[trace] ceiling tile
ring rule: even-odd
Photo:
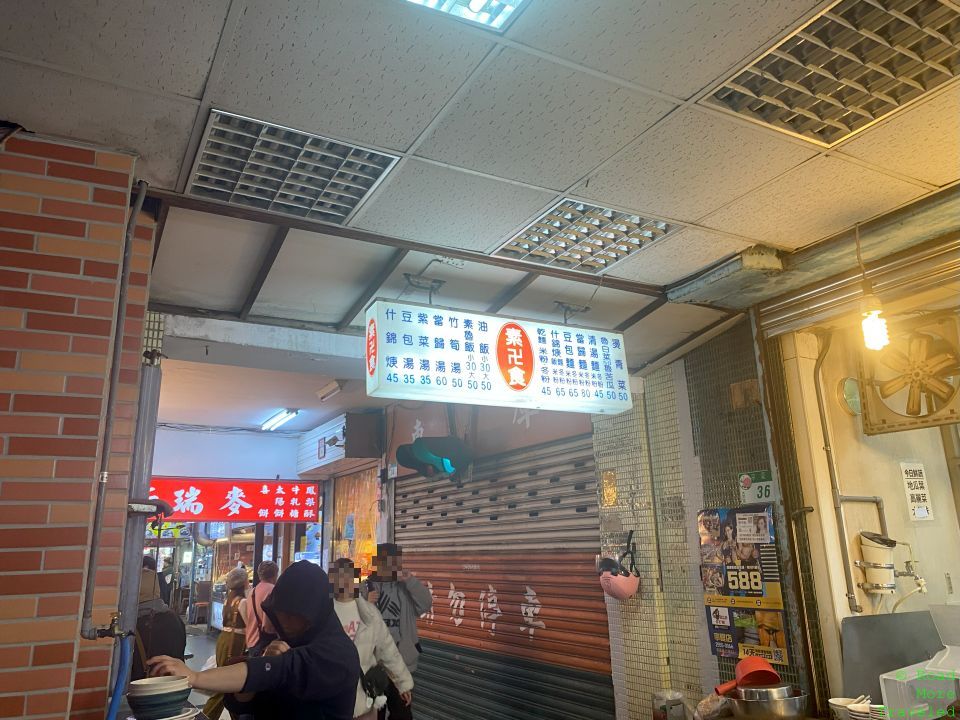
[[[508,37],[563,58],[677,97],[686,98],[717,81],[767,47],[794,26],[819,3],[815,0],[767,0],[760,11],[754,3],[717,0],[607,0],[603,2],[584,2],[580,0],[552,0],[535,3],[522,13],[508,32]]]
[[[486,312],[499,293],[517,283],[526,275],[522,272],[475,263],[451,262],[436,262],[436,256],[421,253],[410,253],[379,291],[378,297],[399,299],[416,303],[428,303],[428,292],[411,288],[404,277],[404,273],[421,274],[427,278],[443,280],[445,284],[434,294],[433,303],[437,306],[482,312]]]
[[[633,293],[548,277],[540,277],[500,312],[505,315],[522,318],[528,318],[563,325],[564,312],[555,302],[560,301],[568,304],[590,307],[589,311],[569,316],[569,325],[606,329],[612,329],[655,299]]]
[[[670,348],[690,338],[699,331],[722,318],[723,312],[694,305],[668,303],[627,330],[624,334],[624,343],[630,368],[635,368],[649,362]]]
[[[888,121],[865,131],[841,147],[843,152],[892,170],[941,186],[957,180],[960,176],[960,83],[955,82],[950,89],[928,101],[924,102],[895,115]]]
[[[151,280],[151,300],[183,306],[226,311],[237,311],[241,307],[268,245],[273,230],[270,226],[172,207],[168,215]]]
[[[694,228],[685,228],[680,231],[644,248],[634,256],[617,265],[610,273],[614,276],[657,285],[667,285],[697,272],[724,258],[750,247],[750,243]]]
[[[373,0],[326,0],[312,3],[270,2],[249,4],[226,56],[223,74],[214,91],[214,104],[227,110],[311,132],[404,151],[462,83],[492,45],[470,31],[440,16],[400,2],[377,2]]]
[[[380,267],[385,264],[394,250],[388,247],[296,230],[289,233],[254,306],[251,314],[294,319],[324,323],[336,323],[363,292]]]
[[[113,148],[126,149],[139,154],[136,169],[136,176],[161,187],[172,187],[175,182],[196,113],[194,101],[178,102],[38,67],[0,59],[0,76],[3,80],[3,119],[17,122],[32,131],[71,138]]]
[[[505,49],[471,85],[467,93],[456,102],[418,151],[420,155],[504,177],[558,189],[565,188],[629,142],[670,110],[673,105],[641,96],[608,82],[523,53]]]
[[[815,155],[816,151],[712,113],[689,109],[676,112],[645,134],[630,147],[620,152],[595,175],[574,190],[579,196],[676,219],[694,221]]]
[[[787,249],[796,249],[826,238],[857,223],[891,210],[925,193],[921,187],[834,157],[818,157],[791,171],[767,185],[705,218],[703,224],[729,232],[754,238],[763,243]]]
[[[353,224],[361,228],[441,246],[489,252],[520,226],[556,199],[555,195],[415,160],[411,160],[393,171],[381,188],[360,212]]]
[[[118,0],[100,0],[96,3],[55,0],[32,0],[28,2],[3,2],[3,19],[0,23],[0,48],[23,58],[62,66],[80,74],[113,79],[128,84],[195,98],[201,96],[219,39],[230,0],[168,0],[132,4]]]

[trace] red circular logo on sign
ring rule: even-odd
[[[514,321],[504,325],[499,332],[497,343],[497,361],[502,376],[508,387],[516,391],[524,391],[530,384],[535,368],[535,361],[534,350],[526,331]]]
[[[368,324],[366,339],[366,360],[368,373],[371,377],[375,374],[377,367],[377,353],[378,349],[377,336],[377,328],[375,319],[371,318]]]

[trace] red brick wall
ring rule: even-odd
[[[82,591],[91,530],[99,447],[102,437],[118,281],[134,157],[20,133],[6,140],[0,152],[0,717],[103,718],[112,641],[89,642],[79,638]],[[153,236],[153,221],[141,215],[137,234],[123,346],[121,385],[118,389],[109,485],[95,600],[95,622],[105,625],[117,604],[126,493],[138,394],[140,354]]]

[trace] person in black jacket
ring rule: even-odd
[[[263,610],[271,618],[279,638],[267,647],[263,657],[247,658],[233,665],[197,672],[191,670],[181,661],[164,655],[148,659],[152,675],[184,675],[193,688],[227,694],[227,708],[239,715],[251,715],[257,720],[352,720],[360,669],[357,649],[345,633],[334,611],[331,586],[326,574],[319,566],[301,560],[290,566],[280,577],[270,597],[263,604]]]

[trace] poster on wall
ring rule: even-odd
[[[771,504],[741,506],[735,509],[721,508],[704,509],[698,515],[698,531],[700,542],[701,577],[704,590],[704,602],[712,650],[715,655],[728,658],[763,657],[774,664],[789,665],[787,649],[780,574]]]
[[[900,462],[901,474],[907,498],[910,518],[913,521],[932,521],[934,517],[929,487],[923,464],[918,462],[905,462]]]

